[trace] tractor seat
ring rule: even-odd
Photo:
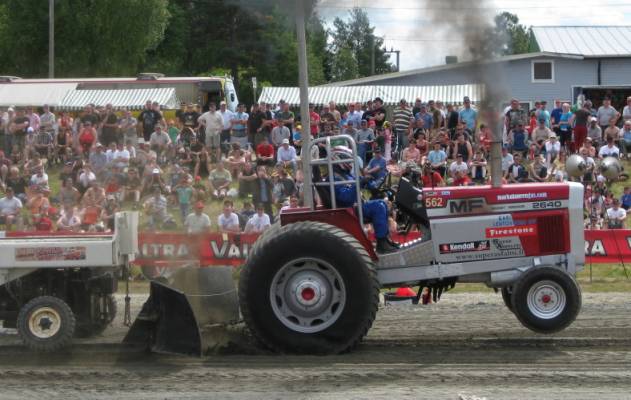
[[[399,182],[398,189],[395,199],[397,207],[410,217],[413,223],[423,224],[429,227],[429,220],[427,215],[427,211],[424,204],[422,195],[423,193],[421,189],[413,186],[407,178],[401,178]]]

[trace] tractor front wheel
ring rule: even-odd
[[[262,343],[273,350],[280,352],[311,354],[333,354],[348,351],[358,344],[372,325],[378,306],[379,287],[372,261],[365,250],[354,237],[331,225],[313,222],[298,222],[275,230],[273,235],[263,235],[251,251],[240,276],[239,293],[241,311],[250,330]]]
[[[581,291],[575,279],[564,271],[551,267],[543,267],[530,270],[521,277],[513,287],[512,298],[513,312],[522,324],[527,328],[535,332],[547,334],[561,331],[574,321],[581,308]]]

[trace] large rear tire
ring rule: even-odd
[[[241,273],[239,285],[240,306],[245,322],[255,337],[273,351],[308,354],[335,354],[351,350],[361,341],[373,323],[379,303],[379,286],[372,261],[363,247],[354,237],[331,225],[314,222],[300,222],[285,226],[261,237],[254,246]]]
[[[527,328],[538,333],[550,334],[563,330],[573,322],[580,311],[581,305],[581,291],[575,279],[564,271],[551,267],[534,268],[526,273],[514,286],[512,296],[513,312],[521,323]]]
[[[56,297],[50,296],[41,296],[33,299],[24,305],[20,310],[17,321],[17,327],[19,335],[26,346],[33,350],[43,352],[50,352],[59,350],[69,345],[72,341],[75,329],[75,317],[70,307],[62,300]]]

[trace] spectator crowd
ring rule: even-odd
[[[403,100],[392,110],[386,110],[381,99],[339,107],[333,101],[319,108],[309,105],[310,132],[305,132],[288,103],[239,105],[236,112],[228,110],[224,101],[203,111],[196,105],[184,102],[171,120],[156,102],[148,101],[137,117],[129,110],[89,105],[76,115],[51,110],[48,106],[0,110],[1,151],[0,156],[0,222],[6,230],[97,232],[113,230],[114,214],[121,209],[141,209],[147,229],[182,229],[190,233],[211,231],[260,233],[270,226],[282,208],[300,208],[304,191],[300,159],[304,134],[320,137],[348,134],[357,142],[359,172],[363,187],[375,194],[389,176],[409,176],[426,186],[485,184],[490,177],[489,154],[492,133],[467,96],[460,106],[418,99],[412,105]],[[548,182],[575,179],[585,183],[586,227],[624,227],[627,209],[631,206],[631,188],[625,188],[623,197],[615,199],[605,178],[598,172],[599,161],[606,157],[627,158],[631,147],[631,96],[623,110],[616,110],[606,97],[597,109],[588,100],[578,106],[557,102],[551,108],[542,100],[530,111],[514,98],[504,112],[502,175],[505,183]],[[583,177],[569,178],[564,165],[570,154],[580,154],[587,168]]]

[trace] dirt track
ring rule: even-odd
[[[249,344],[246,336],[229,354],[210,356],[202,359],[141,353],[117,344],[125,332],[118,319],[103,337],[81,341],[68,354],[44,355],[32,354],[19,347],[17,338],[9,332],[0,333],[0,398],[62,398],[203,399],[210,398],[285,399],[420,398],[443,399],[475,398],[502,399],[582,399],[631,398],[631,294],[586,294],[580,318],[567,330],[552,337],[536,335],[522,328],[502,303],[499,295],[479,294],[446,294],[440,303],[430,306],[393,306],[380,309],[376,323],[362,346],[352,354],[330,357],[304,357],[272,355]],[[140,305],[142,298],[136,297],[133,305]]]

